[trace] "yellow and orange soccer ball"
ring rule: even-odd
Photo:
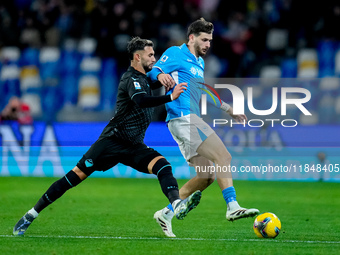
[[[256,235],[261,238],[275,238],[280,233],[281,227],[281,222],[279,218],[274,214],[269,212],[267,212],[257,216],[254,222],[253,228]]]

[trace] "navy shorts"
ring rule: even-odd
[[[133,144],[121,141],[117,139],[113,136],[109,136],[105,137],[101,136],[90,148],[83,156],[77,164],[78,168],[82,171],[88,176],[92,174],[95,171],[105,171],[111,168],[119,163],[129,166],[141,172],[145,173],[149,173],[148,169],[148,165],[155,157],[162,156],[159,152],[147,146],[143,143]]]

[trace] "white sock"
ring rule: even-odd
[[[34,208],[34,207],[27,212],[30,214],[35,218],[37,218],[39,214],[40,213],[36,212],[36,210]]]
[[[228,211],[238,209],[240,208],[240,206],[237,201],[231,201],[233,202],[229,202],[227,205],[227,210],[230,210]]]
[[[175,210],[175,209],[179,202],[181,202],[181,199],[176,199],[178,200],[175,200],[172,204],[173,209]]]

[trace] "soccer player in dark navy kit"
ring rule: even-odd
[[[156,61],[154,55],[153,45],[152,41],[135,37],[128,44],[128,51],[131,61],[131,65],[121,78],[119,85],[117,99],[116,111],[115,115],[104,129],[99,138],[84,155],[74,168],[63,177],[52,184],[39,200],[35,206],[31,209],[18,221],[13,230],[13,235],[23,235],[32,222],[38,215],[41,211],[60,197],[68,190],[82,182],[95,171],[106,171],[120,162],[141,172],[157,175],[162,191],[175,209],[175,214],[178,219],[183,219],[191,209],[195,208],[199,202],[201,197],[201,191],[196,191],[186,199],[181,200],[179,196],[178,184],[172,173],[172,169],[170,163],[159,153],[153,149],[146,146],[143,142],[146,130],[151,121],[153,111],[152,107],[154,107],[177,99],[186,88],[186,83],[182,83],[176,86],[172,94],[163,96],[152,96],[152,88],[158,87],[152,85],[147,78],[146,72],[150,71]]]

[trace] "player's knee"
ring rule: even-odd
[[[68,172],[65,176],[65,178],[68,183],[71,187],[71,188],[77,186],[81,181],[82,183],[82,179],[78,176],[78,174],[71,170],[71,171]]]
[[[215,180],[215,176],[210,176],[206,179],[207,187],[211,185]]]
[[[154,165],[152,169],[152,173],[159,177],[159,176],[168,175],[172,175],[172,168],[170,163],[164,158],[160,158]]]
[[[222,150],[221,150],[214,154],[214,162],[218,162],[225,161],[231,162],[232,157],[228,150],[226,148]]]

